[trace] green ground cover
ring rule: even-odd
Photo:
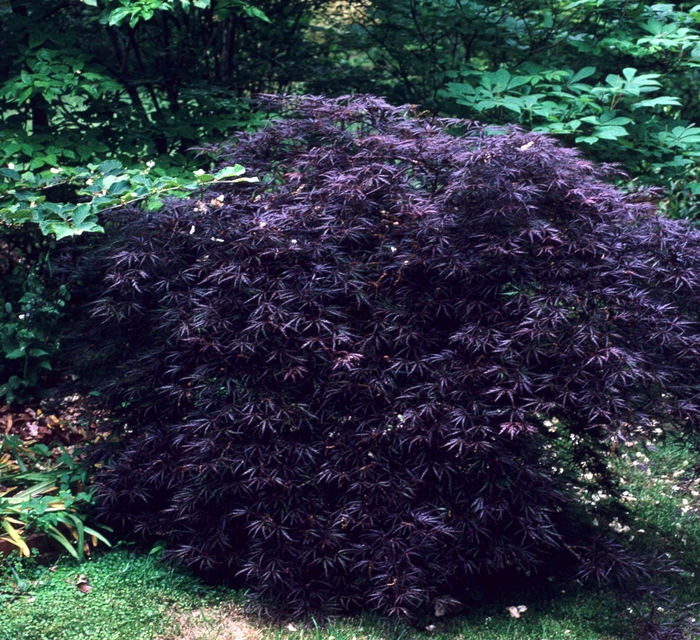
[[[4,573],[0,622],[0,640],[146,640],[186,638],[222,638],[216,631],[221,622],[221,610],[229,610],[242,602],[244,596],[234,591],[207,587],[192,577],[169,568],[146,554],[136,554],[122,547],[78,566],[65,557],[56,568],[25,564],[17,571]],[[294,621],[260,627],[254,615],[237,626],[238,631],[276,640],[378,640],[388,638],[429,638],[433,639],[466,638],[483,640],[528,639],[568,639],[596,640],[621,637],[626,625],[616,614],[614,597],[596,590],[577,588],[562,594],[553,589],[548,593],[512,592],[495,602],[479,607],[468,615],[442,622],[438,619],[426,620],[418,628],[402,623],[389,624],[371,617],[340,619],[315,626]],[[529,608],[519,619],[511,618],[506,608],[524,603]],[[85,594],[78,587],[85,582],[92,588]],[[192,626],[197,627],[197,633],[191,634]]]
[[[400,639],[539,640],[614,640],[629,637],[633,627],[626,604],[619,601],[612,590],[573,583],[543,582],[537,589],[503,589],[502,594],[487,602],[475,603],[468,614],[449,619],[430,617],[412,626],[401,622],[387,623],[369,616],[303,623],[287,619],[275,625],[260,623],[255,616],[241,614],[246,595],[229,589],[209,587],[186,573],[172,569],[156,559],[158,554],[138,551],[123,544],[79,564],[66,555],[50,566],[38,565],[34,559],[6,559],[0,571],[0,640],[206,640],[249,640],[257,637],[266,640],[369,640]],[[700,546],[700,464],[683,444],[646,442],[623,452],[612,464],[620,465],[630,511],[629,516],[600,524],[626,535],[639,551],[669,553],[685,570],[668,580],[675,599],[689,603],[700,601]],[[643,615],[663,618],[667,605],[662,600],[642,604]],[[527,606],[520,618],[511,617],[508,606]]]

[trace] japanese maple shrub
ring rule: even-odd
[[[170,203],[160,213],[119,212],[110,246],[85,258],[108,284],[94,306],[94,365],[111,376],[113,397],[128,405],[129,431],[96,480],[104,515],[147,536],[167,537],[170,555],[189,566],[241,575],[254,593],[297,610],[344,610],[364,605],[389,614],[412,613],[424,607],[449,608],[479,575],[507,568],[529,570],[561,551],[573,564],[593,526],[579,498],[592,490],[617,491],[605,464],[615,444],[655,428],[692,432],[698,425],[700,234],[687,225],[658,217],[648,194],[626,195],[602,181],[601,170],[546,137],[513,130],[494,131],[465,121],[441,120],[367,96],[332,99],[313,97],[270,99],[284,119],[218,147],[223,162],[240,163],[261,181]]]

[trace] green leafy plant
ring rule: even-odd
[[[336,75],[309,81],[315,92],[347,92],[349,87],[358,92],[382,93],[393,103],[419,104],[440,114],[477,119],[488,124],[517,123],[527,128],[555,133],[596,161],[621,164],[637,182],[664,187],[661,209],[672,216],[692,219],[698,216],[698,185],[700,181],[697,140],[673,132],[693,129],[700,120],[697,100],[700,53],[699,7],[689,3],[666,4],[646,2],[622,3],[611,0],[557,0],[544,4],[507,0],[503,2],[397,2],[393,0],[367,0],[358,8],[340,13],[330,9],[324,15],[324,39],[337,48]]]
[[[86,232],[102,232],[103,228],[99,223],[99,213],[116,207],[143,202],[147,210],[155,211],[162,206],[164,196],[183,197],[209,184],[254,181],[258,178],[242,177],[246,170],[240,165],[211,174],[202,169],[191,171],[180,170],[176,172],[157,168],[154,160],[141,167],[125,167],[119,160],[109,160],[97,165],[54,167],[36,174],[26,167],[33,162],[19,166],[12,162],[9,167],[0,171],[7,180],[0,184],[0,213],[6,224],[36,223],[44,235],[52,235],[57,239]],[[50,202],[45,194],[60,187],[72,189],[76,197],[73,202]],[[2,200],[3,192],[7,199]]]
[[[90,493],[82,489],[88,481],[87,472],[75,455],[59,444],[57,457],[51,447],[42,444],[24,445],[17,436],[6,436],[0,447],[0,539],[17,547],[21,556],[30,557],[31,550],[27,535],[41,531],[53,540],[78,561],[84,561],[90,545],[95,546],[100,542],[109,546],[109,542],[101,532],[85,524],[85,511],[91,501]]]
[[[591,79],[600,75],[595,67],[589,66],[577,70],[567,69],[551,70],[532,64],[525,64],[516,75],[503,68],[494,72],[466,69],[453,74],[472,81],[450,82],[443,94],[479,117],[495,123],[514,121],[532,130],[558,135],[576,144],[594,148],[589,152],[601,160],[620,162],[647,184],[657,184],[670,188],[671,196],[676,195],[676,202],[668,203],[675,212],[681,211],[678,200],[688,193],[695,194],[699,192],[697,159],[700,155],[700,129],[679,119],[682,103],[678,96],[658,94],[664,88],[657,73],[641,73],[637,68],[627,67],[618,74],[608,74],[597,82],[590,83]]]
[[[50,0],[14,1],[2,9],[0,65],[0,399],[19,403],[41,388],[59,345],[54,330],[70,300],[70,293],[51,277],[50,254],[56,242],[71,236],[103,231],[99,214],[125,204],[137,204],[152,212],[160,208],[165,198],[192,195],[209,183],[249,180],[241,174],[212,175],[212,159],[189,153],[188,148],[235,127],[256,127],[262,121],[238,91],[209,78],[206,82],[199,65],[160,63],[163,50],[155,41],[154,32],[179,44],[179,53],[166,46],[166,54],[197,60],[188,43],[201,26],[216,32],[219,20],[258,23],[269,21],[263,10],[242,0],[125,0],[113,1],[91,0],[58,6]],[[182,80],[161,77],[162,70],[182,69]],[[40,245],[40,250],[23,250],[28,245]]]
[[[33,235],[27,232],[10,233],[6,231],[0,238],[0,322],[0,398],[8,403],[21,402],[37,390],[45,376],[52,370],[51,359],[59,344],[54,331],[63,318],[70,295],[65,285],[47,288],[45,281],[50,275],[51,265],[46,252],[52,242],[43,238],[36,231]],[[39,252],[39,257],[33,257],[30,251]]]

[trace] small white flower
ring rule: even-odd
[[[293,632],[297,631],[297,627],[294,624],[290,623],[287,626],[287,630],[291,632]]]
[[[150,160],[146,162],[146,165],[149,169],[154,167],[156,163],[155,162],[154,160]]]
[[[91,178],[90,178],[86,180],[86,184],[89,186],[92,186],[94,184],[94,180]]]
[[[62,169],[58,167],[53,167],[50,169],[50,173],[54,174],[58,174],[61,173]]]
[[[198,169],[193,172],[195,176],[201,176],[205,174],[205,171],[202,169]]]
[[[8,163],[8,167],[10,170],[14,170],[15,168],[15,164],[13,162],[9,162],[11,163]]]
[[[192,225],[190,231],[189,230],[190,235],[194,234],[195,232],[195,227],[196,226]]]
[[[296,239],[292,239],[291,242],[291,244],[297,244],[297,240]]]

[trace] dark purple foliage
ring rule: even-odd
[[[586,525],[574,488],[584,472],[614,489],[603,464],[612,444],[659,425],[693,432],[698,422],[700,235],[684,224],[660,218],[643,195],[627,196],[601,180],[600,170],[548,138],[515,130],[493,132],[471,123],[430,118],[368,96],[334,99],[308,97],[271,100],[288,117],[218,148],[225,161],[242,163],[261,183],[236,185],[224,194],[170,203],[162,213],[121,212],[111,246],[88,258],[89,269],[105,272],[109,288],[96,303],[93,340],[102,350],[93,357],[112,376],[114,397],[129,401],[131,433],[98,476],[100,502],[111,520],[169,540],[171,556],[190,566],[239,574],[264,599],[301,611],[369,607],[392,615],[459,600],[476,576],[510,567],[528,570],[574,543]]]

